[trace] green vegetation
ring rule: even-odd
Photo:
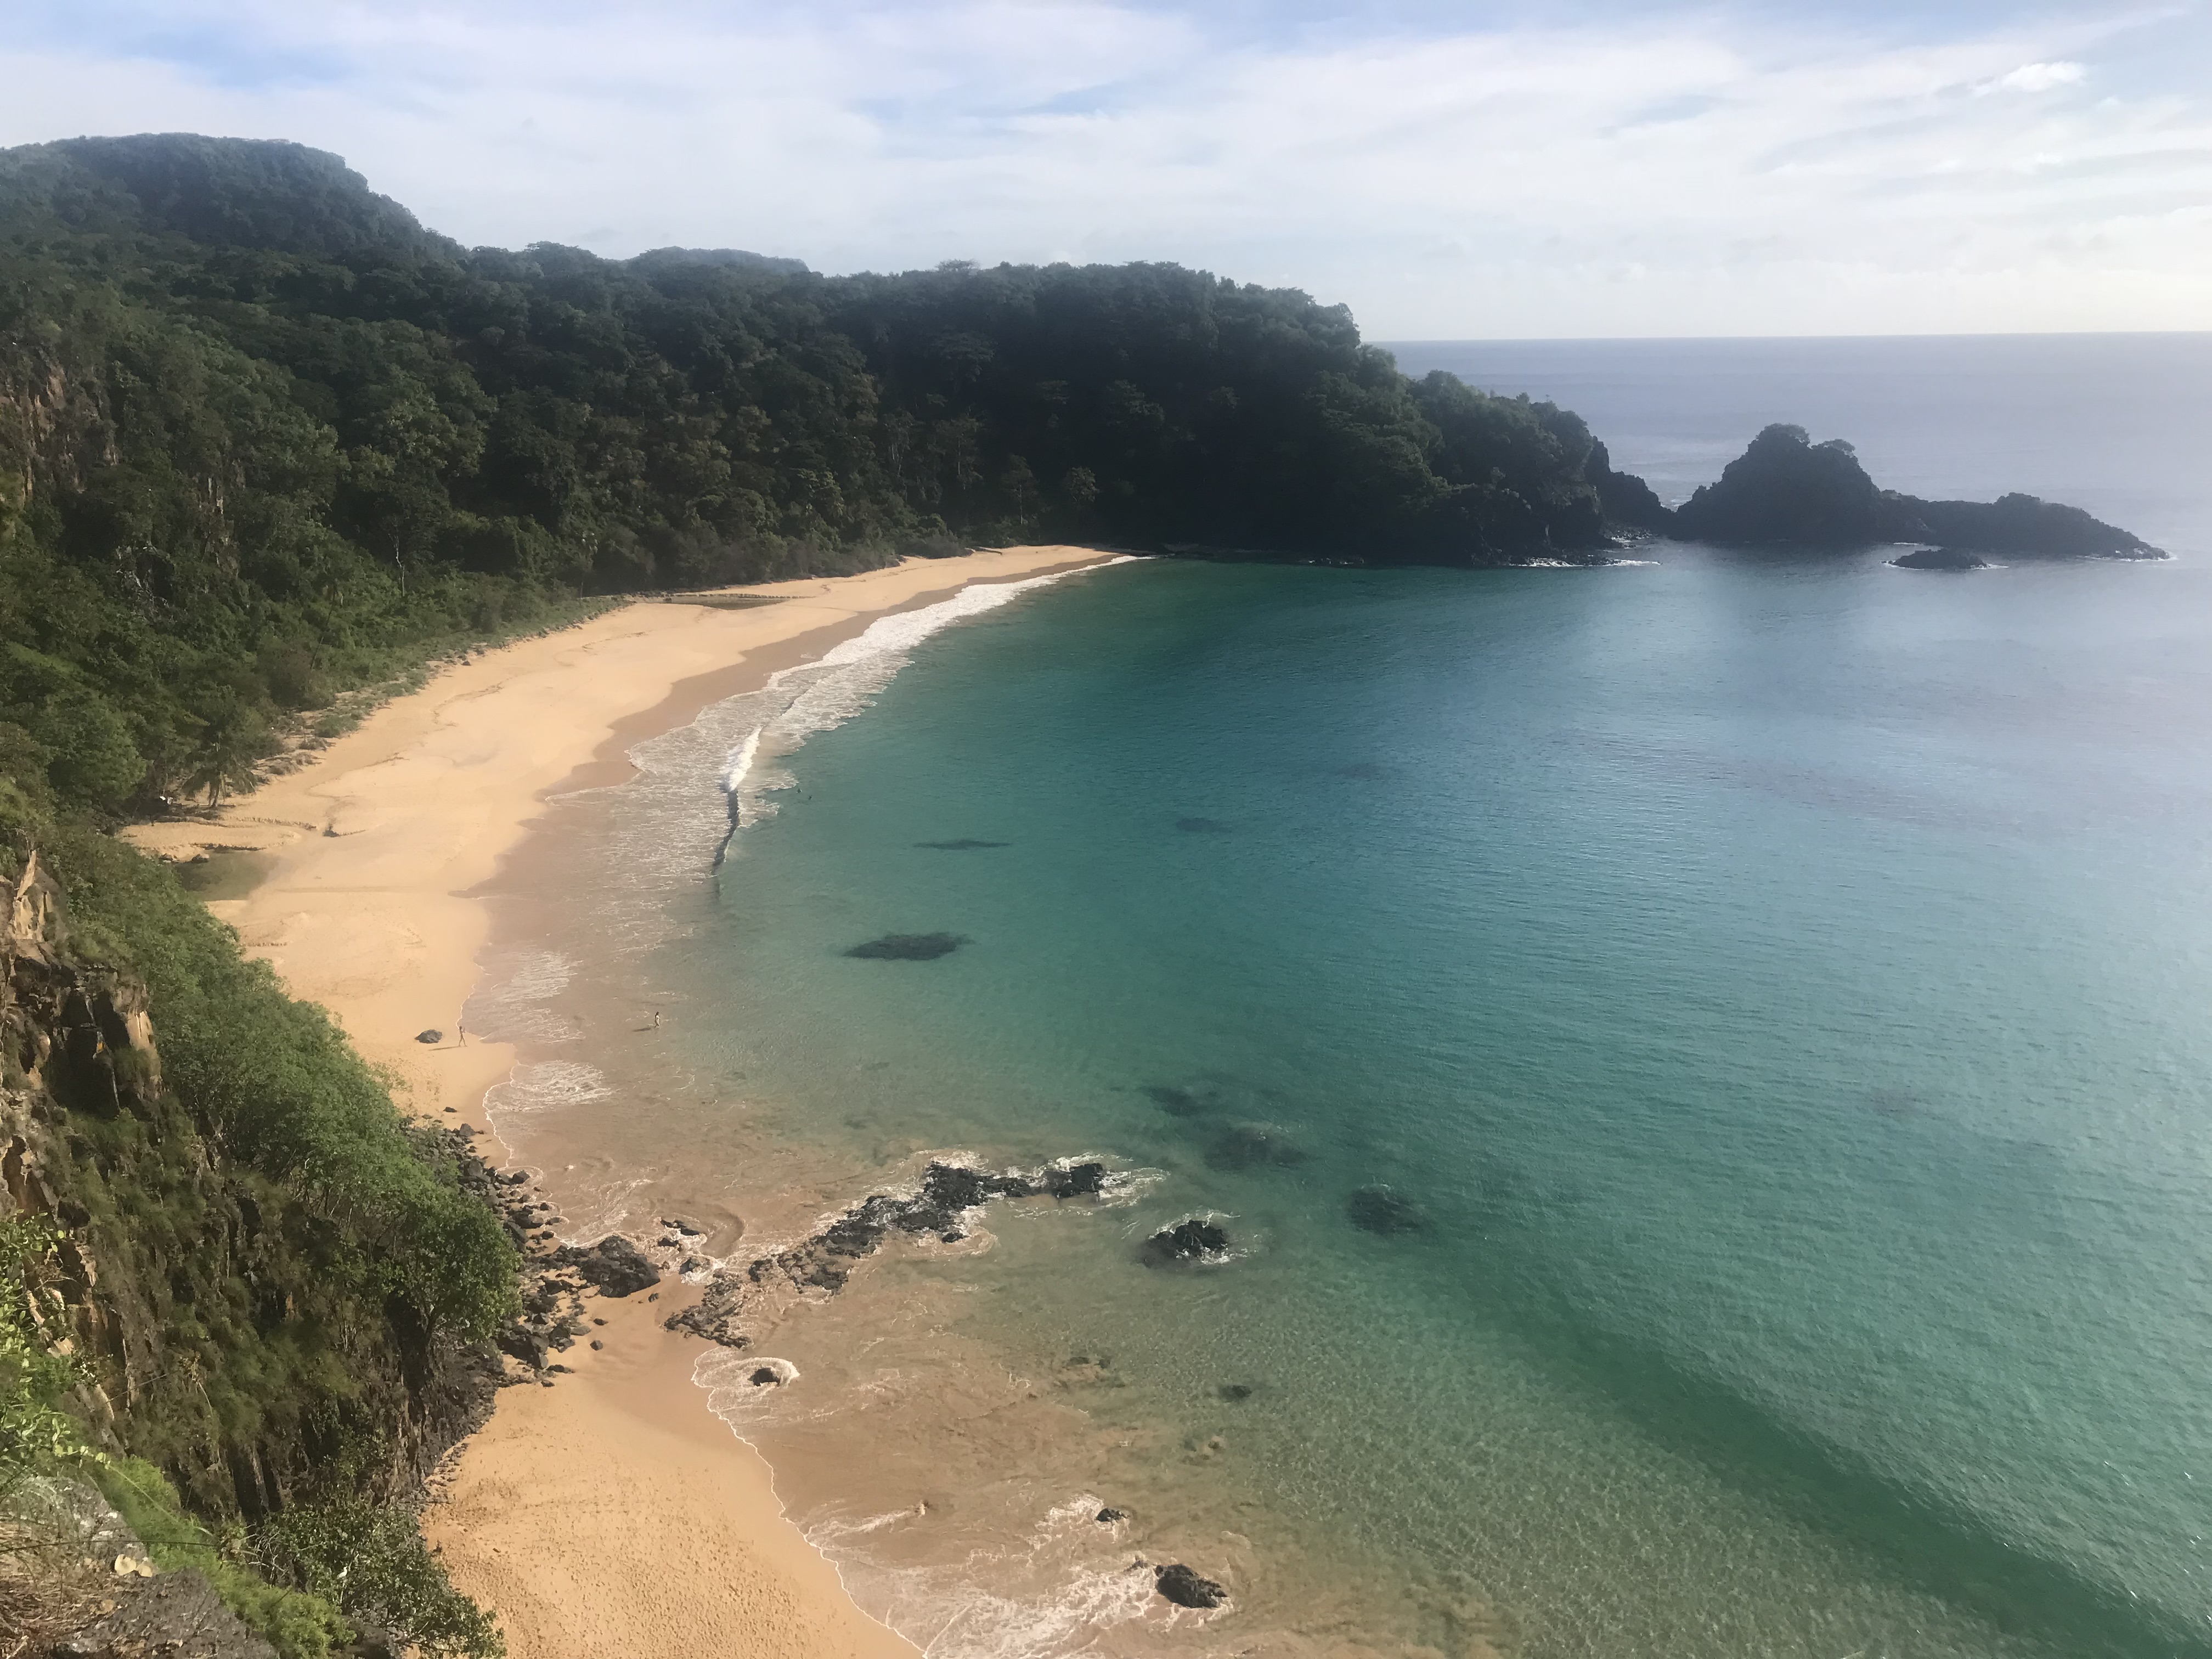
[[[245,1547],[236,1528],[227,1545],[184,1510],[173,1487],[156,1468],[135,1457],[104,1461],[94,1471],[95,1484],[143,1542],[157,1568],[166,1572],[190,1567],[202,1573],[235,1613],[270,1640],[284,1659],[328,1659],[333,1650],[351,1642],[355,1634],[331,1597],[272,1584],[244,1561]]]
[[[0,152],[0,769],[103,813],[243,787],[255,760],[340,692],[386,680],[443,649],[568,616],[576,597],[846,570],[971,542],[1057,537],[1270,550],[1312,557],[1459,562],[1601,546],[1605,514],[1634,510],[1583,422],[1551,405],[1486,397],[1442,374],[1409,382],[1337,307],[1166,265],[969,268],[830,280],[785,259],[669,249],[618,263],[562,246],[467,250],[426,230],[331,156],[293,145],[170,137],[78,140]]]
[[[497,1653],[489,1620],[447,1585],[403,1506],[420,1468],[472,1420],[465,1339],[487,1336],[515,1307],[515,1253],[490,1210],[461,1189],[450,1153],[402,1118],[382,1085],[319,1009],[292,1000],[166,869],[87,828],[53,819],[0,779],[0,880],[21,882],[36,854],[41,890],[64,896],[67,918],[49,920],[31,957],[0,950],[0,1144],[18,1136],[36,1211],[0,1220],[0,1491],[27,1474],[74,1470],[96,1480],[166,1567],[193,1565],[286,1656],[313,1659],[351,1639],[350,1621],[369,1620],[436,1656]],[[157,1022],[159,1053],[143,1042],[143,1011]],[[28,1532],[0,1553],[19,1556],[38,1540]]]

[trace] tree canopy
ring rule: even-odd
[[[848,570],[964,544],[1054,538],[1378,562],[1474,562],[1602,546],[1607,517],[1635,520],[1649,494],[1616,475],[1581,420],[1549,404],[1487,396],[1441,374],[1415,383],[1361,337],[1346,308],[1167,264],[974,268],[833,278],[747,252],[665,249],[616,262],[574,248],[468,249],[429,230],[331,155],[290,143],[160,135],[71,141],[0,151],[0,769],[67,801],[117,812],[160,793],[229,789],[273,724],[441,647],[548,618],[569,598]]]

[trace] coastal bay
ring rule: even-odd
[[[418,1115],[490,1133],[483,1097],[514,1065],[511,1045],[458,1036],[489,923],[477,892],[524,842],[548,796],[622,780],[626,748],[848,638],[880,617],[943,599],[972,583],[1017,580],[1079,568],[1105,556],[1081,548],[1045,545],[914,561],[857,576],[762,585],[745,591],[775,602],[738,608],[680,599],[638,604],[443,668],[422,690],[387,703],[306,764],[204,818],[137,826],[130,836],[143,849],[174,860],[241,848],[264,855],[266,875],[246,894],[210,904],[299,996],[327,1007],[363,1054],[398,1079],[399,1097]],[[556,1387],[505,1389],[492,1421],[462,1452],[426,1528],[457,1583],[499,1613],[516,1659],[628,1655],[639,1629],[716,1638],[719,1650],[768,1655],[875,1656],[912,1650],[850,1604],[830,1565],[782,1520],[765,1465],[712,1417],[689,1377],[690,1352],[639,1299],[614,1310],[604,1352],[570,1354],[577,1371]]]

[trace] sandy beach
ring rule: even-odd
[[[210,902],[294,994],[329,1008],[367,1058],[390,1071],[409,1109],[487,1130],[482,1100],[514,1063],[505,1044],[459,1041],[459,1024],[490,927],[486,905],[473,896],[525,839],[549,794],[627,776],[626,749],[828,649],[878,616],[946,597],[970,582],[1020,580],[1107,558],[1090,549],[1042,545],[743,589],[777,602],[736,609],[686,599],[647,601],[444,668],[422,690],[385,706],[303,766],[202,820],[137,826],[129,836],[140,848],[179,860],[217,849],[262,854],[267,873],[246,896]],[[459,1585],[498,1613],[514,1659],[620,1659],[652,1651],[799,1658],[914,1653],[914,1648],[853,1605],[832,1566],[784,1519],[764,1462],[714,1417],[689,1377],[694,1347],[665,1333],[642,1299],[605,1305],[605,1351],[574,1350],[557,1387],[503,1389],[491,1423],[464,1449],[425,1527]]]

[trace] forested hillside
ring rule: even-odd
[[[242,781],[275,725],[447,645],[546,619],[574,597],[865,568],[904,551],[1042,537],[1246,549],[1332,559],[1466,562],[1601,547],[1607,514],[1634,521],[1657,504],[1609,467],[1580,420],[1550,405],[1488,398],[1443,374],[1412,383],[1360,337],[1346,309],[1167,265],[969,269],[831,279],[758,255],[667,250],[617,263],[562,246],[468,250],[426,229],[330,155],[290,144],[166,136],[76,140],[0,153],[0,769],[64,802],[111,814]]]

